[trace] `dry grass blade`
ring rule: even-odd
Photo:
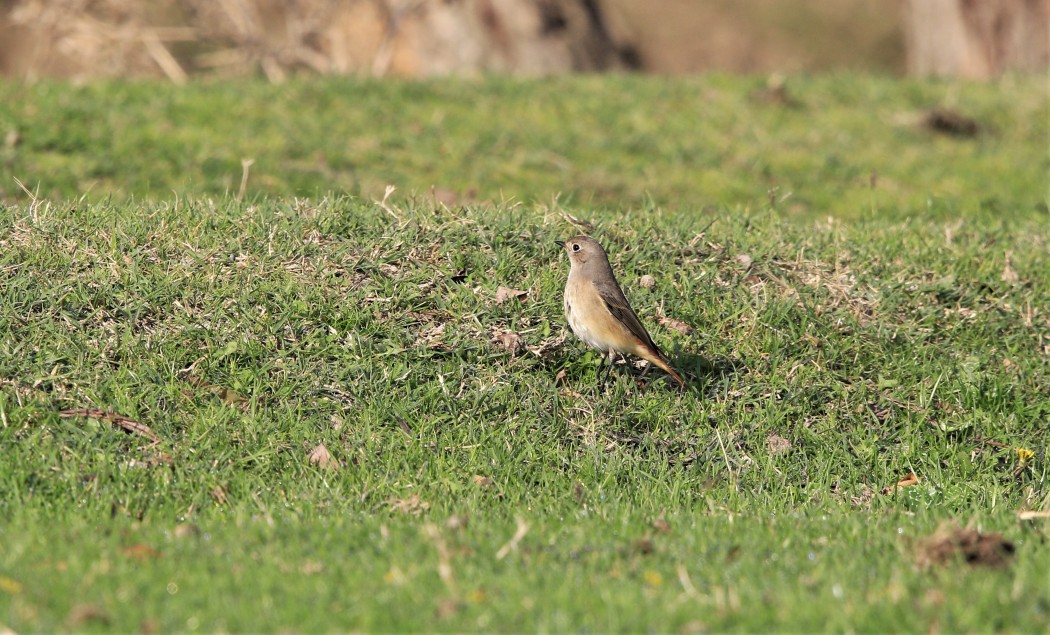
[[[595,230],[595,226],[592,222],[585,221],[569,213],[562,211],[560,213],[563,219],[585,234],[590,234]]]
[[[388,201],[391,195],[396,191],[396,187],[392,185],[387,185],[384,190],[384,194],[381,200],[374,202],[378,205],[391,216],[400,223],[404,223],[403,219],[392,207],[388,205]]]
[[[251,167],[254,163],[254,159],[248,158],[242,158],[241,162],[242,170],[242,176],[240,186],[236,198],[237,202],[240,203],[243,199],[247,188],[250,170]]]
[[[1023,520],[1050,519],[1050,510],[1022,510],[1017,513],[1018,519]]]
[[[137,434],[147,438],[154,443],[159,443],[160,439],[147,425],[119,414],[92,408],[63,410],[58,413],[61,418],[91,418],[108,422],[119,427],[129,434]]]
[[[515,533],[508,542],[503,545],[496,553],[497,560],[501,560],[507,556],[511,551],[515,550],[520,542],[528,532],[529,526],[523,519],[517,518],[517,528]]]

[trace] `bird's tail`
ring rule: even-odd
[[[660,368],[670,375],[679,385],[682,389],[686,389],[686,383],[679,373],[672,368],[668,359],[658,351],[642,351],[641,357],[642,357],[654,365]]]

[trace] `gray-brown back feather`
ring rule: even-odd
[[[612,315],[622,323],[640,340],[661,357],[665,357],[650,336],[626,298],[614,276],[610,266],[608,278],[602,281],[595,281],[595,287],[606,306]]]

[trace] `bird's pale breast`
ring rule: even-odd
[[[575,335],[593,348],[607,352],[611,349],[620,352],[634,352],[638,347],[636,338],[611,313],[589,280],[584,280],[570,276],[564,294],[564,310],[566,319]]]

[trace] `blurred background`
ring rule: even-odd
[[[427,77],[455,74],[506,73],[537,75],[572,72],[619,71],[678,74],[715,70],[751,73],[857,70],[880,73],[990,78],[1009,70],[1046,70],[1050,52],[1050,0],[574,0],[0,0],[0,75],[15,78],[163,77],[179,84],[196,75],[225,76],[260,74],[275,82],[297,73]]]

